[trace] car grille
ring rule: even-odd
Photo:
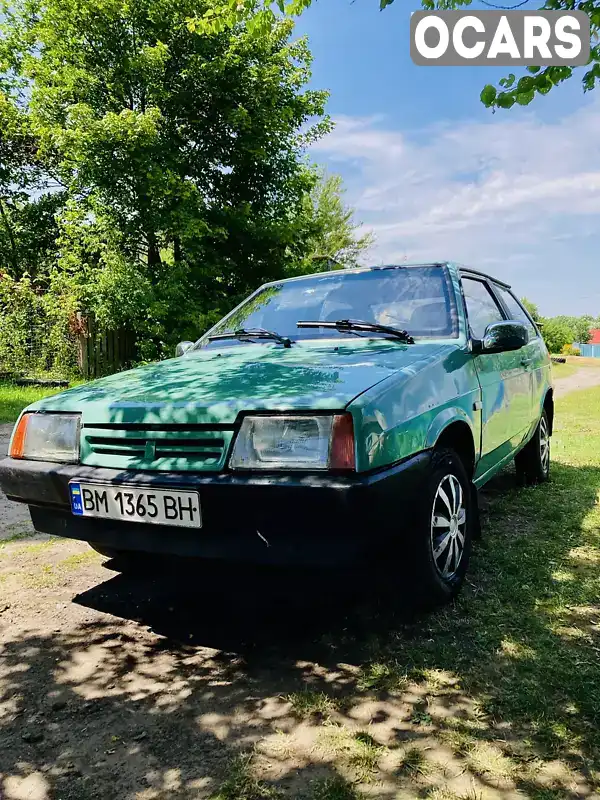
[[[159,471],[215,471],[223,467],[233,434],[234,426],[182,426],[174,425],[152,426],[130,425],[114,426],[106,424],[94,426],[84,425],[82,429],[81,452],[81,463],[92,466]]]

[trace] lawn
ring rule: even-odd
[[[600,388],[571,394],[558,402],[551,483],[518,491],[495,488],[489,494],[483,541],[477,546],[469,586],[455,606],[416,623],[403,626],[392,638],[380,643],[380,652],[362,668],[363,681],[373,690],[416,682],[423,703],[426,737],[455,752],[474,779],[520,790],[525,796],[544,800],[593,794],[600,791]],[[436,798],[456,797],[439,786],[432,794]],[[450,705],[461,710],[448,715]]]
[[[570,376],[574,374],[578,371],[578,367],[572,363],[558,363],[552,362],[552,374],[555,379],[565,378]]]
[[[18,386],[12,383],[2,381],[0,384],[0,423],[5,423],[14,422],[24,407],[38,400],[61,391],[61,389],[30,386]]]

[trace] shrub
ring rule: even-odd
[[[565,344],[561,350],[561,354],[567,356],[581,356],[581,351],[579,348],[575,347],[571,344]]]
[[[12,374],[25,373],[29,375],[42,374],[68,376],[77,372],[77,339],[73,324],[75,317],[73,304],[68,297],[58,296],[51,292],[42,292],[33,284],[27,275],[17,281],[3,273],[0,277],[0,371]]]

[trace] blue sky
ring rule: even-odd
[[[478,67],[416,67],[409,58],[409,13],[419,6],[399,0],[380,13],[377,0],[317,0],[297,23],[297,33],[308,35],[313,56],[313,86],[331,90],[328,111],[336,122],[335,131],[312,148],[312,158],[345,178],[348,202],[357,209],[357,219],[376,234],[376,243],[367,260],[374,263],[408,260],[454,259],[489,272],[510,282],[518,293],[535,301],[544,315],[600,313],[600,89],[584,96],[578,76],[528,107],[492,114],[479,101],[480,88],[506,74],[509,70]]]

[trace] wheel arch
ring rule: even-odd
[[[464,412],[460,413],[457,409],[449,409],[437,418],[429,431],[428,438],[428,446],[432,448],[448,447],[454,450],[460,456],[470,480],[474,475],[476,455],[475,440],[471,423]]]
[[[554,414],[554,396],[553,389],[549,388],[544,398],[543,405],[543,410],[545,410],[548,418],[549,426],[549,432],[551,436],[553,434]]]

